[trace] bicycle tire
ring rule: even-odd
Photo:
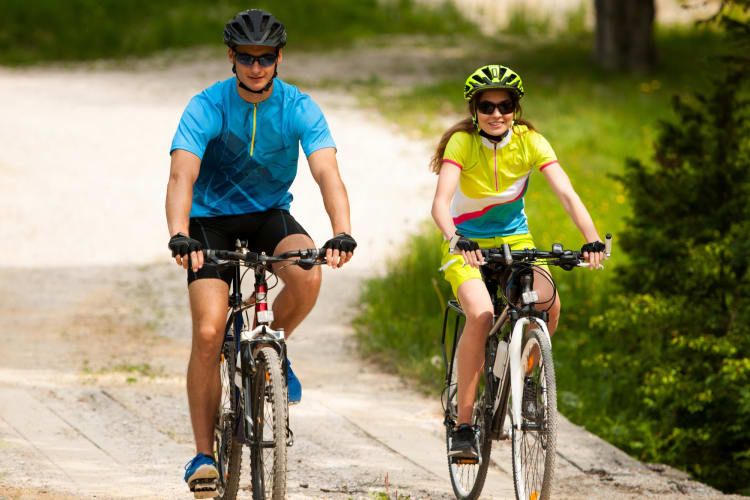
[[[253,500],[281,500],[285,497],[287,464],[286,429],[288,407],[287,392],[283,377],[278,353],[272,347],[262,347],[256,355],[257,370],[252,379],[253,414],[254,418],[253,429],[254,436],[250,446],[252,477]]]
[[[239,391],[235,382],[236,360],[236,351],[233,339],[223,342],[219,368],[221,385],[221,397],[214,434],[214,455],[217,461],[220,477],[217,483],[217,495],[214,499],[223,500],[235,500],[238,491],[241,467],[242,451],[242,444],[237,440],[235,429],[242,412],[238,411],[239,405]]]
[[[548,337],[541,335],[539,330],[533,329],[525,331],[522,347],[521,367],[525,367],[533,345],[538,346],[541,354],[539,363],[532,373],[536,403],[536,409],[533,420],[529,420],[527,415],[522,416],[523,425],[533,424],[539,427],[516,429],[514,424],[512,431],[512,457],[514,489],[517,500],[546,500],[550,499],[553,482],[556,454],[557,420],[556,386],[551,347]]]
[[[479,498],[485,482],[488,468],[490,463],[490,456],[492,441],[488,433],[490,418],[487,410],[488,406],[487,400],[489,396],[486,390],[487,385],[480,382],[472,413],[472,425],[476,426],[478,434],[478,440],[479,462],[474,464],[470,463],[456,463],[448,455],[448,465],[451,484],[456,498],[460,500],[474,500]],[[455,365],[451,375],[451,384],[449,384],[447,403],[451,409],[456,408],[457,391],[452,389],[457,388],[457,371]],[[446,453],[450,452],[451,438],[451,431],[450,426],[446,426]],[[452,414],[454,423],[457,415]],[[486,369],[483,376],[488,376]],[[487,361],[484,366],[488,366]]]

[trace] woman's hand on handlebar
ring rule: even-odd
[[[581,249],[582,257],[583,260],[589,263],[590,270],[599,269],[602,262],[606,257],[604,251],[606,246],[601,241],[597,240],[595,241],[589,242],[583,245]]]
[[[472,267],[477,268],[484,263],[484,257],[478,245],[475,241],[471,240],[456,232],[450,240],[450,252],[456,254],[460,253],[464,259],[465,262]]]

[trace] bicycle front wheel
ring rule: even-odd
[[[449,474],[455,496],[460,500],[474,500],[479,498],[484,485],[490,461],[490,455],[492,442],[489,436],[487,412],[488,406],[487,402],[488,394],[486,390],[486,384],[480,382],[472,413],[472,424],[476,430],[476,437],[478,446],[479,458],[475,461],[459,459],[448,455]],[[447,404],[450,409],[450,425],[446,425],[446,439],[447,453],[451,449],[451,427],[455,424],[457,403],[457,376],[457,367],[454,365],[448,392]]]
[[[257,369],[252,381],[253,432],[254,436],[250,445],[251,457],[253,499],[258,500],[281,500],[285,497],[287,461],[286,434],[287,416],[287,393],[282,374],[280,359],[277,352],[271,346],[259,349],[256,359]]]
[[[217,484],[217,500],[234,500],[238,492],[242,453],[242,446],[238,439],[235,431],[240,421],[239,389],[235,382],[236,354],[234,340],[231,338],[223,343],[220,361],[220,367],[221,397],[214,434],[214,454],[220,474]]]
[[[532,329],[525,332],[522,350],[521,367],[525,373],[520,430],[513,421],[512,440],[512,453],[513,475],[516,496],[517,500],[549,500],[551,493],[555,463],[557,427],[556,383],[550,342],[547,336],[541,335],[539,330]]]

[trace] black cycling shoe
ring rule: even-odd
[[[537,388],[532,376],[526,376],[524,379],[524,383],[522,403],[521,407],[522,411],[522,416],[529,421],[536,421],[538,414],[538,407]]]
[[[448,456],[456,458],[471,459],[478,459],[478,450],[476,442],[476,434],[473,427],[468,424],[461,424],[452,431],[452,436],[450,449],[448,453]]]

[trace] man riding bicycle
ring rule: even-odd
[[[187,391],[197,454],[186,466],[185,482],[189,483],[219,478],[213,454],[213,435],[220,394],[218,363],[226,318],[231,271],[219,272],[215,266],[205,261],[201,250],[207,248],[233,250],[237,239],[246,240],[250,249],[274,256],[293,249],[314,247],[313,240],[289,212],[292,196],[289,189],[296,175],[300,143],[306,155],[312,175],[319,186],[334,236],[325,243],[327,265],[338,269],[351,259],[357,243],[351,236],[348,196],[338,170],[335,145],[321,110],[309,97],[277,77],[277,67],[282,62],[286,36],[285,26],[268,12],[253,9],[238,13],[225,27],[224,39],[235,76],[215,84],[193,97],[184,111],[171,146],[171,165],[166,198],[166,214],[170,237],[169,246],[177,264],[186,269],[193,327],[191,352],[187,375]],[[320,291],[321,269],[302,270],[298,265],[275,269],[284,286],[273,303],[274,329],[284,328],[287,338],[312,309]],[[287,364],[289,403],[295,403],[301,400],[301,384]],[[202,491],[200,498],[213,497],[216,493]]]

